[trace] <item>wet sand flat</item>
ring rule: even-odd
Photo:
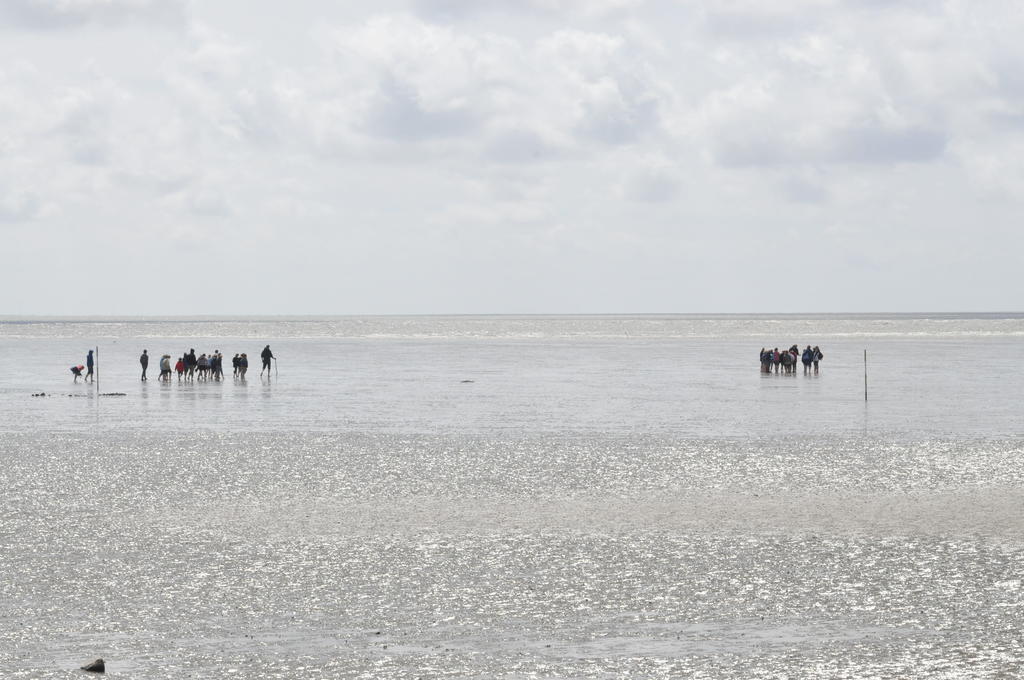
[[[1018,416],[1024,351],[1019,320],[963,319],[941,324],[912,317],[887,324],[826,318],[766,324],[764,320],[557,320],[557,334],[544,319],[369,322],[376,337],[352,337],[353,322],[320,323],[260,322],[234,336],[198,337],[187,324],[93,325],[92,332],[108,332],[103,389],[126,394],[109,402],[46,372],[52,357],[82,345],[83,325],[0,332],[4,353],[28,357],[0,388],[0,404],[7,416],[0,431],[0,661],[11,677],[70,678],[81,663],[102,655],[112,678],[227,677],[524,678],[528,677],[889,678],[1015,677],[1024,663],[1024,436]],[[257,352],[268,340],[281,358],[281,377],[189,385],[140,384],[134,371],[138,346]],[[818,376],[761,376],[755,352],[768,339],[814,332],[829,361]],[[858,350],[866,343],[879,355],[871,402],[863,402]],[[749,351],[743,360],[694,366],[710,347]],[[32,398],[38,392],[81,396]]]

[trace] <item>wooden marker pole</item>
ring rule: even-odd
[[[95,351],[95,373],[94,377],[96,389],[96,395],[98,400],[100,394],[100,387],[99,372],[100,368],[99,353],[99,348],[100,347],[96,346]]]
[[[864,396],[866,403],[868,400],[868,389],[867,366],[867,352],[865,348],[864,353]]]

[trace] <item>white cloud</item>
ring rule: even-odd
[[[0,186],[0,222],[25,222],[36,218],[42,211],[43,206],[38,196],[32,193],[21,190],[13,190]]]
[[[182,252],[213,236],[226,247],[223,256],[199,247],[189,257],[220,265],[196,268],[196,289],[286,262],[278,311],[286,313],[290,290],[321,311],[349,311],[345,299],[308,297],[309,291],[354,289],[377,283],[353,311],[556,311],[556,299],[598,310],[610,299],[617,309],[678,309],[675,290],[715,276],[714,304],[726,311],[747,308],[747,291],[769,278],[780,287],[799,284],[797,271],[772,272],[773,255],[788,255],[792,241],[816,243],[816,260],[806,266],[823,280],[822,304],[873,306],[880,297],[857,301],[849,277],[869,266],[897,281],[901,265],[922,279],[922,286],[886,304],[935,308],[945,282],[927,272],[986,258],[995,263],[980,280],[995,282],[1024,256],[1015,223],[1024,191],[1024,85],[1019,34],[1024,17],[961,2],[846,3],[835,0],[736,1],[677,4],[650,2],[383,0],[371,9],[316,1],[273,12],[251,12],[248,4],[129,0],[17,0],[3,5],[0,80],[0,222],[8,230],[32,231],[31,246],[10,238],[14,257],[27,257],[55,237],[98,260],[137,235]],[[1004,289],[978,293],[979,306],[1014,307]],[[463,295],[460,271],[486,278],[490,285]],[[964,221],[979,222],[987,237],[963,247]],[[37,293],[40,311],[54,310],[58,295],[44,285]],[[560,298],[542,293],[562,287],[572,290]],[[586,290],[602,291],[587,304]]]
[[[495,125],[495,130],[489,135],[484,144],[482,157],[486,160],[498,163],[510,163],[529,164],[541,162],[555,158],[561,153],[558,141],[545,139],[539,131],[514,127],[505,130]]]
[[[542,13],[574,17],[599,17],[642,5],[646,0],[521,0],[513,5],[503,0],[413,0],[412,6],[417,14],[427,19],[437,21],[466,20],[483,14],[494,13],[511,14],[526,13]]]
[[[312,123],[322,140],[342,141],[343,147],[359,143],[359,136],[406,142],[475,136],[488,140],[483,157],[504,160],[525,155],[508,149],[509,135],[528,140],[528,155],[541,158],[576,137],[616,144],[632,142],[657,125],[658,94],[618,37],[577,31],[559,31],[534,42],[486,33],[472,35],[455,28],[434,26],[408,17],[376,17],[357,27],[333,33],[331,46],[335,53],[332,77],[311,93]]]
[[[676,169],[663,159],[655,157],[641,162],[637,168],[631,171],[625,179],[621,188],[622,194],[626,199],[640,202],[659,203],[667,202],[677,197],[681,182]]]
[[[91,24],[111,25],[130,24],[142,24],[154,26],[182,27],[185,20],[185,0],[5,0],[0,6],[0,20],[33,29],[47,29],[70,28]]]

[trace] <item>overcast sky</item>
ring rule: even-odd
[[[1,0],[0,5],[0,314],[285,314],[903,311],[1024,310],[1024,4],[1000,1],[838,0],[377,0],[373,2],[212,0]]]

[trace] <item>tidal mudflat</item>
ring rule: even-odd
[[[102,655],[110,677],[808,677],[889,678],[1012,677],[1024,663],[1020,623],[1024,615],[1024,430],[1016,413],[1024,395],[1024,320],[1014,317],[909,317],[713,318],[675,317],[455,318],[186,321],[172,320],[3,321],[0,325],[0,351],[21,358],[0,386],[0,547],[0,663],[12,677],[70,677],[86,661]],[[138,382],[138,352],[175,354],[191,347],[255,353],[268,341],[280,361],[275,378],[187,385]],[[826,354],[819,376],[763,376],[756,361],[760,346],[818,343]],[[101,386],[125,395],[104,400],[72,380],[66,368],[91,346],[101,347]],[[870,400],[863,396],[863,349],[868,349]]]

